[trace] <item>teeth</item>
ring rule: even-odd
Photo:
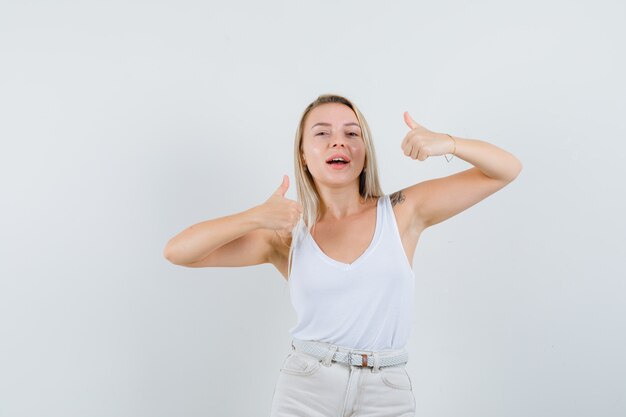
[[[345,162],[346,161],[342,158],[333,158],[332,161],[341,161]]]

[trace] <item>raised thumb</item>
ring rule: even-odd
[[[289,178],[287,175],[283,175],[283,180],[281,184],[276,191],[275,194],[280,194],[283,198],[286,192],[289,187]]]
[[[413,129],[419,126],[410,116],[407,110],[404,113],[404,120],[406,124],[407,124],[409,128]]]

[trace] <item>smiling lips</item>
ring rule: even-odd
[[[341,166],[346,165],[350,162],[350,158],[343,154],[337,153],[336,153],[327,158],[326,163],[335,166]]]
[[[340,170],[344,169],[348,166],[350,162],[350,158],[343,154],[336,153],[336,154],[331,155],[326,161],[326,162],[330,167],[332,169],[336,170]]]

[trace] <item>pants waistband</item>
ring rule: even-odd
[[[408,359],[408,353],[405,348],[388,350],[366,350],[354,349],[319,341],[311,341],[292,338],[292,346],[295,350],[304,352],[322,360],[323,365],[329,366],[332,361],[343,363],[353,366],[370,367],[377,368],[391,366],[395,366],[407,363]]]

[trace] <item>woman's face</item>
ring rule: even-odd
[[[330,186],[345,185],[356,180],[358,188],[358,178],[363,169],[365,160],[365,147],[360,126],[354,112],[348,106],[338,103],[328,103],[318,106],[310,111],[305,121],[301,146],[303,161],[314,178],[315,182]]]

